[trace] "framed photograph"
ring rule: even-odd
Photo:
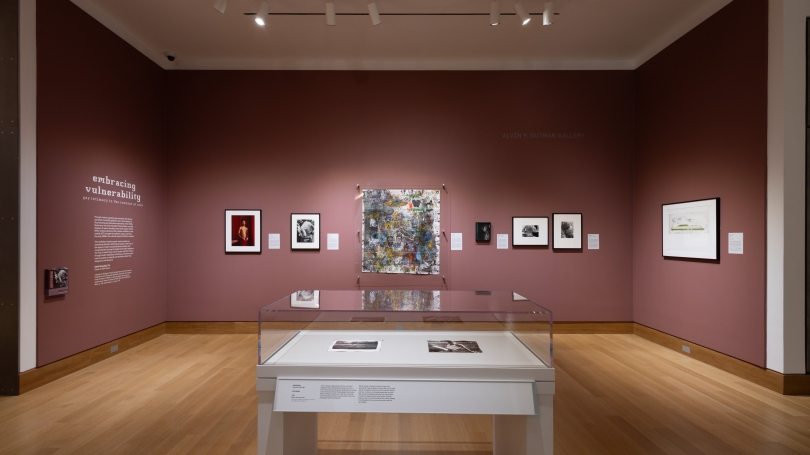
[[[554,240],[552,247],[555,249],[582,249],[582,243],[583,225],[581,213],[554,213],[552,216],[553,230],[552,235]]]
[[[45,296],[49,297],[68,294],[69,290],[68,285],[68,267],[61,267],[57,268],[45,269]]]
[[[548,246],[548,217],[512,217],[512,246]]]
[[[225,249],[226,253],[261,253],[261,210],[225,210]]]
[[[491,222],[476,222],[475,229],[475,240],[478,242],[487,242],[491,241],[492,234],[491,233]]]
[[[297,249],[320,250],[320,233],[321,229],[320,222],[320,214],[294,214],[291,214],[291,249],[295,250]]]
[[[290,306],[293,308],[311,308],[315,309],[319,308],[319,290],[299,290],[291,294],[291,301]]]
[[[720,197],[701,200],[667,204],[662,204],[662,241],[664,257],[674,257],[719,260],[720,256]]]

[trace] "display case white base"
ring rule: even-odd
[[[275,410],[276,378],[257,378],[258,402],[258,455],[317,455],[317,412],[280,412]],[[536,382],[534,388],[536,395],[527,399],[535,399],[535,414],[525,415],[493,415],[493,454],[498,455],[553,455],[553,404],[554,382]],[[412,413],[422,412],[417,403],[413,408]],[[471,400],[470,396],[458,396],[460,400]],[[437,413],[435,409],[431,409],[430,413]]]

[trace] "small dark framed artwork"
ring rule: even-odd
[[[291,216],[291,249],[296,250],[320,250],[320,237],[321,229],[319,213],[299,214],[292,213]]]
[[[261,210],[225,210],[225,251],[228,253],[261,253]]]
[[[491,241],[491,222],[476,222],[475,227],[475,240],[478,242],[487,242]]]
[[[582,234],[583,218],[581,213],[552,213],[553,233],[552,231],[553,243],[552,247],[555,249],[582,249]]]
[[[663,256],[700,259],[719,260],[720,256],[720,197],[701,200],[666,204],[662,204],[662,236]]]
[[[68,267],[60,267],[56,268],[45,269],[45,296],[49,297],[68,294],[69,289],[68,286]]]
[[[512,246],[548,246],[548,217],[512,217]]]

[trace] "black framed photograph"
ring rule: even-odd
[[[320,213],[299,214],[293,213],[291,216],[291,249],[310,250],[320,250],[320,235],[321,231],[320,220]]]
[[[583,218],[581,213],[552,213],[552,219],[553,229],[552,233],[553,241],[552,247],[555,249],[582,249],[583,223]]]
[[[662,204],[662,253],[664,257],[671,257],[720,260],[720,197],[701,200]]]
[[[512,246],[548,246],[548,217],[512,217]]]
[[[478,242],[487,242],[491,241],[492,234],[491,231],[491,222],[476,222],[475,227],[475,240]]]
[[[225,251],[228,253],[261,253],[261,210],[225,210]]]

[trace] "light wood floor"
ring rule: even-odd
[[[256,454],[255,335],[165,335],[133,349],[19,397],[0,397],[0,454]],[[785,397],[668,350],[633,335],[555,335],[555,359],[557,370],[557,394],[555,398],[555,454],[810,454],[810,397]],[[319,418],[319,453],[329,455],[368,454],[423,454],[474,455],[491,453],[491,417],[480,416],[322,414]]]

